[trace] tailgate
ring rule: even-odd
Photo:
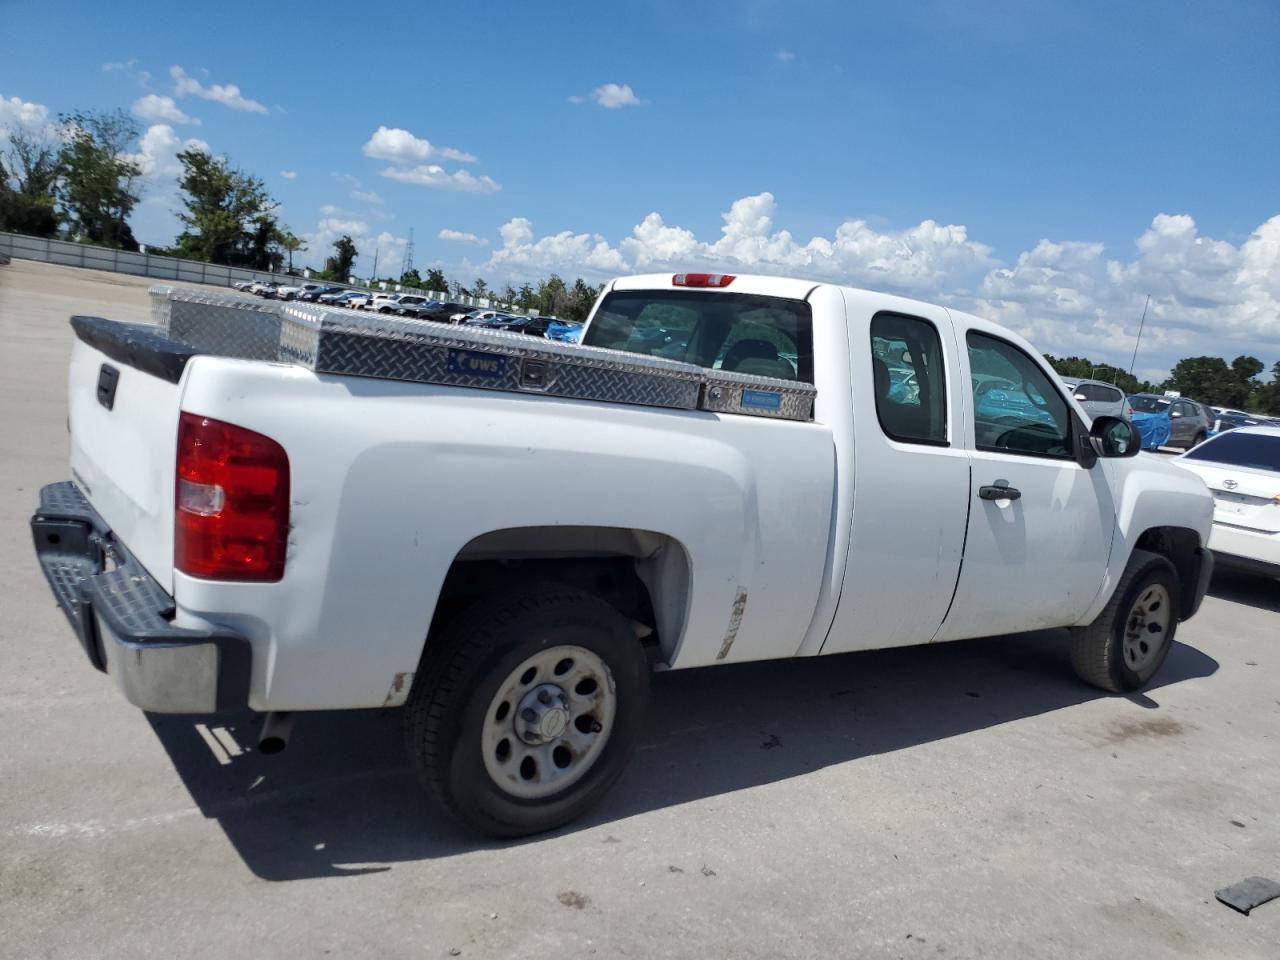
[[[173,590],[174,477],[181,374],[190,349],[174,344],[153,328],[80,317],[72,319],[78,337],[72,349],[69,383],[70,464],[74,478],[109,528],[160,585],[171,595]]]

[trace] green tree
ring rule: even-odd
[[[426,289],[447,294],[450,289],[449,283],[445,277],[442,270],[435,268],[430,268],[424,282]]]
[[[575,321],[582,321],[587,318],[598,294],[598,289],[587,285],[582,278],[578,278],[572,288],[568,291],[567,300],[562,310],[561,315],[563,319]]]
[[[57,233],[60,220],[57,204],[56,188],[61,171],[61,147],[50,136],[15,127],[7,131],[9,147],[0,157],[0,229],[36,236],[51,237]]]
[[[414,267],[403,273],[399,281],[401,285],[422,290],[422,278]]]
[[[1045,358],[1060,376],[1073,378],[1098,380],[1113,384],[1129,394],[1151,390],[1151,385],[1142,382],[1127,372],[1109,364],[1096,363],[1090,359],[1077,357],[1058,358],[1046,353]]]
[[[1257,383],[1248,400],[1248,409],[1255,412],[1259,412],[1274,416],[1280,416],[1280,360],[1273,365],[1271,372],[1271,379],[1269,383]]]
[[[535,300],[535,295],[531,286],[526,281],[521,287],[517,293],[515,298],[515,302],[521,309],[528,310],[534,306]]]
[[[564,280],[553,272],[547,279],[539,283],[535,299],[535,304],[540,314],[555,316],[560,316],[568,301],[568,295]]]
[[[358,253],[355,243],[350,236],[344,235],[333,243],[334,255],[327,258],[324,271],[324,278],[343,283],[347,283],[352,273],[353,266]]]
[[[178,214],[186,228],[174,245],[179,256],[215,263],[265,269],[279,264],[283,234],[275,217],[276,203],[267,192],[263,181],[231,166],[225,158],[216,158],[200,150],[185,150],[176,155],[184,170],[179,185],[183,193],[184,212]]]
[[[61,174],[57,193],[68,221],[70,236],[79,240],[132,250],[139,247],[126,220],[140,198],[136,182],[142,171],[140,164],[126,152],[136,141],[140,132],[137,122],[122,110],[110,112],[79,112],[60,117],[64,143],[60,158]]]
[[[281,228],[279,239],[279,246],[287,253],[288,261],[287,269],[290,274],[294,273],[292,259],[293,253],[305,251],[307,247],[304,241],[286,228]]]
[[[471,295],[477,298],[485,298],[489,296],[491,292],[483,278],[477,278],[471,291]]]
[[[505,287],[501,295],[501,302],[508,307],[515,305],[517,298],[517,293],[509,282]]]
[[[1248,389],[1233,369],[1220,357],[1201,356],[1181,359],[1174,367],[1168,382],[1168,387],[1191,399],[1214,405],[1237,407],[1244,403],[1248,395]]]

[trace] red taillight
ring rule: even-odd
[[[672,282],[673,286],[715,288],[723,288],[729,286],[735,278],[735,275],[729,275],[702,273],[684,273],[673,275]]]
[[[283,577],[289,521],[290,474],[287,454],[276,440],[234,425],[184,412],[179,421],[175,510],[175,566],[179,571],[199,578],[246,581],[276,581]]]

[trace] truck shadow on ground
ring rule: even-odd
[[[656,675],[644,738],[626,775],[600,808],[565,832],[592,827],[652,810],[727,793],[1065,708],[1104,696],[1074,679],[1064,630],[1029,635],[818,658],[748,664]],[[431,806],[403,759],[397,710],[312,713],[300,717],[287,752],[265,757],[254,750],[261,718],[252,714],[221,718],[148,715],[152,726],[202,813],[218,822],[250,870],[268,881],[388,871],[397,862],[446,857],[502,845],[467,835]],[[1135,701],[1157,707],[1160,687],[1214,673],[1218,663],[1194,648],[1177,642],[1153,687]]]

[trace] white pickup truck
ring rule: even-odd
[[[557,827],[591,808],[619,776],[640,734],[650,671],[815,655],[1068,627],[1074,666],[1084,680],[1112,692],[1141,688],[1164,661],[1178,624],[1198,610],[1213,564],[1206,547],[1214,505],[1201,479],[1140,451],[1132,426],[1116,417],[1090,421],[1035,349],[1005,328],[952,309],[824,283],[767,277],[664,273],[610,282],[589,317],[582,346],[315,307],[250,301],[243,315],[269,346],[248,347],[235,307],[159,290],[168,329],[77,316],[70,368],[70,480],[45,488],[32,525],[38,557],[91,662],[111,674],[129,701],[148,711],[196,713],[247,709],[266,713],[261,749],[282,748],[294,712],[403,706],[407,751],[430,793],[460,821],[488,834],[511,837]],[[207,306],[209,322],[178,310]]]

